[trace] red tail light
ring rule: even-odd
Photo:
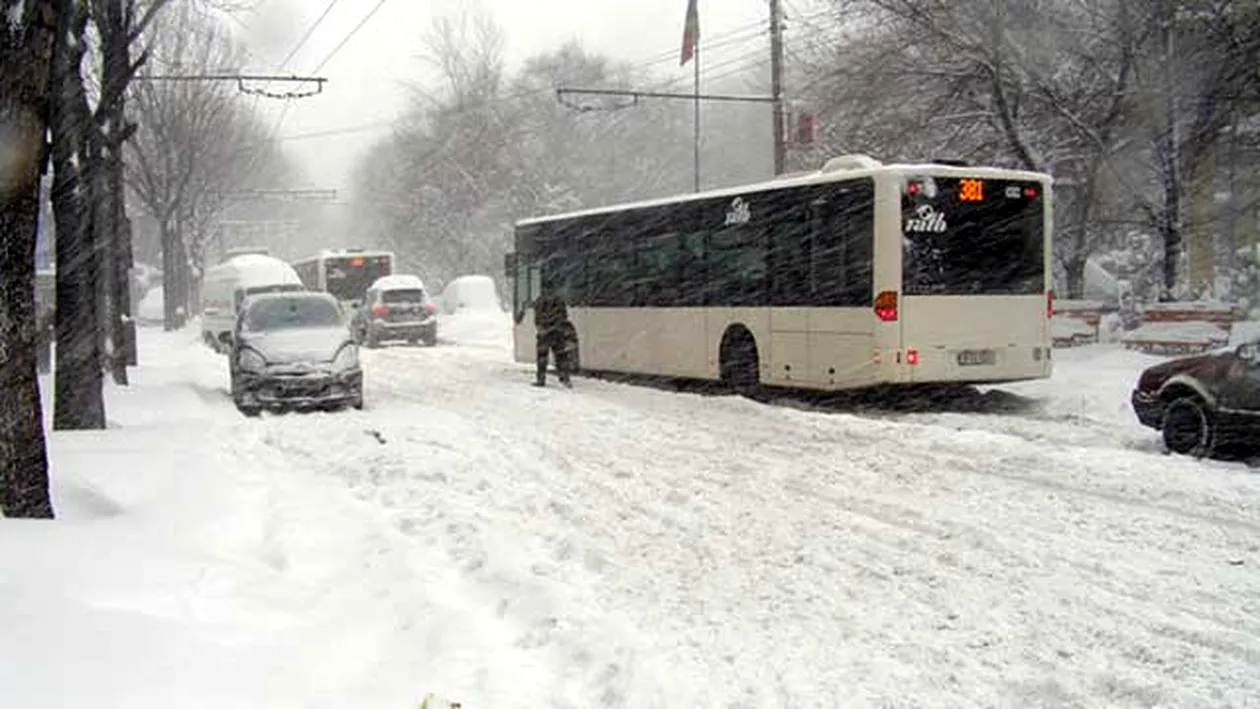
[[[895,322],[898,318],[898,294],[894,291],[884,291],[877,294],[874,304],[875,315],[882,321],[887,322]]]
[[[371,307],[371,312],[375,315],[379,316],[383,316],[387,314],[389,310],[388,306],[382,304],[378,304]]]
[[[1055,294],[1054,290],[1048,290],[1047,295],[1046,309],[1047,318],[1053,317],[1054,313],[1054,308]]]
[[[437,306],[430,302],[429,303],[425,303],[423,307],[425,312],[429,314],[433,314],[437,312]]]
[[[919,362],[919,352],[915,349],[908,349],[906,352],[906,363],[911,366],[916,366]]]

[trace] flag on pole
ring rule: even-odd
[[[682,42],[681,57],[680,65],[685,65],[694,58],[700,35],[700,31],[697,6],[697,0],[688,0],[688,5]]]

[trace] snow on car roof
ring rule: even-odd
[[[425,290],[423,282],[418,276],[411,274],[393,274],[378,278],[372,285],[370,289],[375,290],[416,289]]]
[[[294,299],[322,300],[327,301],[335,305],[339,305],[339,301],[335,297],[328,293],[323,291],[319,291],[299,290],[301,291],[273,291],[253,294],[248,296],[247,301],[251,303],[273,300]]]
[[[291,265],[284,261],[273,257],[255,254],[242,254],[234,257],[214,267],[210,272],[234,273],[242,288],[249,288],[258,285],[287,284],[302,283]]]

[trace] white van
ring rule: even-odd
[[[207,345],[218,352],[227,351],[223,341],[233,332],[237,315],[245,298],[259,293],[307,290],[291,265],[279,259],[259,254],[246,254],[233,257],[208,270],[203,281],[202,292],[202,336]]]

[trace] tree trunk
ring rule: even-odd
[[[1165,129],[1159,137],[1158,152],[1162,154],[1163,201],[1159,227],[1164,253],[1164,273],[1160,301],[1174,301],[1178,296],[1179,267],[1183,241],[1181,215],[1180,141],[1178,135],[1178,109],[1176,92],[1179,88],[1174,81],[1174,44],[1176,29],[1176,2],[1165,0],[1161,9],[1164,36],[1163,74],[1165,99]]]
[[[179,319],[179,253],[177,247],[178,232],[174,229],[169,219],[163,219],[160,225],[160,233],[162,257],[164,318],[164,330],[170,332],[178,329],[183,326]]]
[[[1085,273],[1088,255],[1079,252],[1067,258],[1064,263],[1066,279],[1066,292],[1063,297],[1069,300],[1079,300],[1084,298],[1085,288]]]
[[[11,169],[0,172],[0,280],[0,395],[5,403],[0,408],[0,515],[11,518],[52,518],[54,514],[49,487],[47,453],[36,359],[35,256],[39,220],[40,180],[44,168],[49,80],[53,35],[48,30],[54,23],[52,0],[27,0],[23,16],[16,25],[0,24],[0,125],[10,129],[3,140],[18,148]],[[9,4],[0,4],[6,16],[10,10]]]
[[[58,0],[59,16],[53,66],[55,91],[52,103],[52,154],[54,170],[53,205],[57,228],[56,347],[54,406],[54,430],[104,429],[106,424],[103,396],[102,358],[99,348],[97,309],[98,252],[93,236],[93,157],[89,153],[85,131],[91,118],[80,72],[87,15],[82,6],[73,0]]]
[[[98,109],[103,151],[101,188],[104,195],[102,235],[108,245],[103,266],[108,300],[112,307],[105,329],[114,349],[110,352],[109,365],[115,384],[128,385],[127,366],[135,362],[134,322],[131,314],[130,283],[132,261],[125,205],[123,149],[132,129],[127,123],[125,113],[125,89],[130,81],[131,65],[128,13],[122,0],[95,0],[96,24],[102,47],[102,104]]]

